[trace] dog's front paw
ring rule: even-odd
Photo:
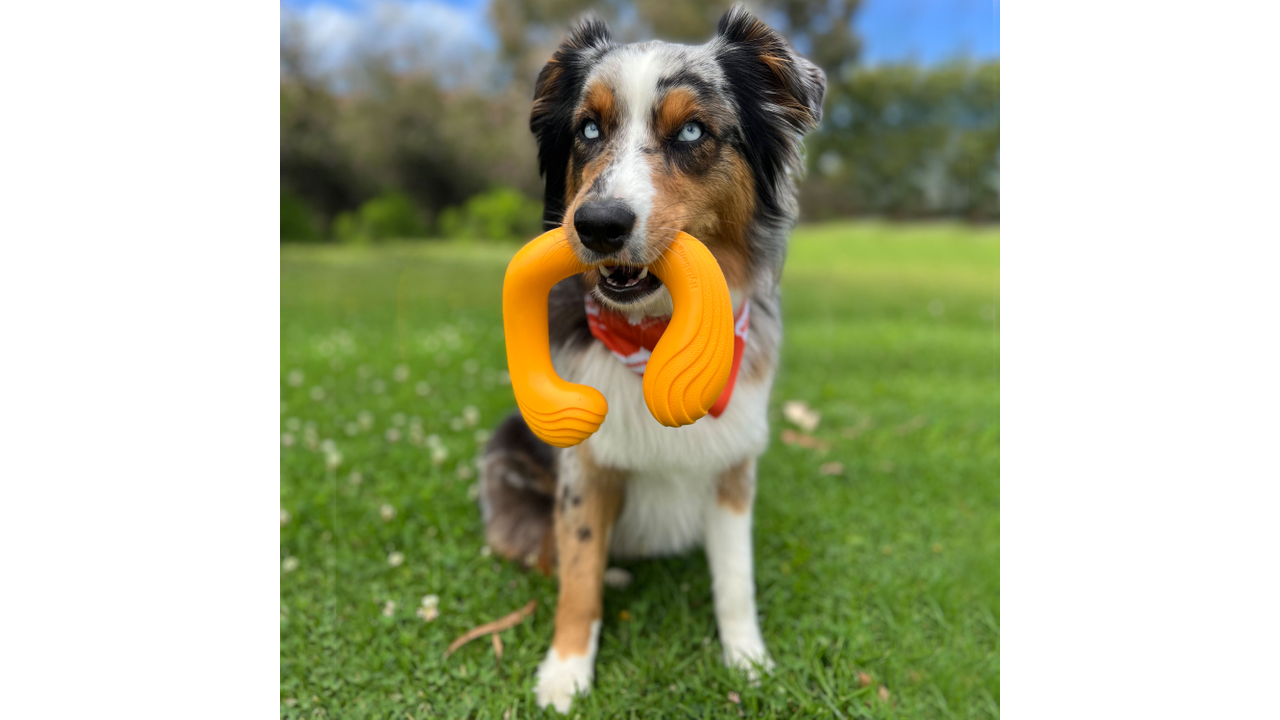
[[[572,702],[574,695],[585,695],[589,693],[592,684],[594,659],[590,654],[561,660],[554,649],[549,650],[546,657],[539,667],[536,675],[537,681],[535,692],[538,706],[545,709],[549,704],[562,714],[567,714]]]
[[[723,649],[724,662],[726,666],[740,670],[746,673],[752,684],[758,683],[762,675],[771,673],[774,667],[774,663],[769,657],[762,641],[758,640],[750,640],[743,642],[723,642]]]

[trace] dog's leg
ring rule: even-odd
[[[596,467],[584,445],[561,453],[554,525],[558,561],[559,593],[552,645],[537,672],[536,698],[541,708],[551,705],[562,714],[567,714],[574,695],[590,692],[602,616],[603,575],[607,564],[609,533],[621,507],[623,479],[622,473]]]
[[[751,458],[723,473],[718,480],[715,502],[710,504],[705,521],[705,546],[712,579],[716,618],[725,665],[746,670],[753,680],[759,677],[758,669],[771,670],[772,663],[767,654],[759,626],[755,599],[751,523],[755,486],[756,459]]]

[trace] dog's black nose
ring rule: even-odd
[[[622,200],[611,200],[588,202],[580,206],[574,214],[574,226],[583,244],[595,252],[608,255],[615,253],[622,248],[635,223],[635,215]]]

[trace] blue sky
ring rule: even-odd
[[[863,62],[872,64],[910,60],[930,64],[956,57],[983,59],[999,57],[999,0],[865,0],[856,23],[864,42]],[[396,22],[440,31],[459,47],[471,43],[484,47],[492,47],[493,37],[485,25],[485,11],[488,0],[282,0],[282,5],[302,11],[309,24],[319,26],[322,34],[338,44],[382,8],[401,8],[404,19]]]

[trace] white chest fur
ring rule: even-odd
[[[618,555],[661,555],[684,551],[701,540],[705,510],[714,500],[717,477],[725,470],[764,451],[768,441],[767,408],[771,379],[754,383],[738,381],[726,410],[719,418],[707,416],[684,428],[665,428],[653,418],[644,402],[641,377],[624,366],[599,343],[593,343],[566,367],[558,368],[565,379],[597,388],[608,401],[608,412],[602,427],[586,442],[596,463],[630,472],[623,509],[612,535],[611,550]]]

